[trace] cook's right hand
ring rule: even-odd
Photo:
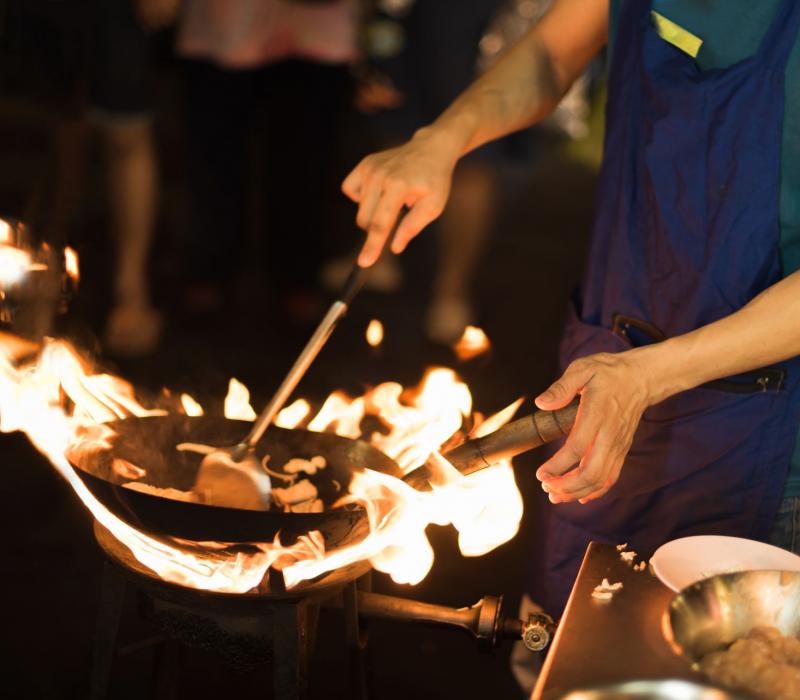
[[[367,232],[367,237],[358,259],[359,266],[368,267],[378,259],[402,207],[407,207],[408,211],[399,226],[391,246],[392,253],[401,253],[410,241],[426,226],[442,213],[449,194],[453,170],[459,155],[431,133],[421,130],[412,140],[398,147],[371,155],[362,160],[343,182],[342,191],[359,206],[356,221],[359,227]]]

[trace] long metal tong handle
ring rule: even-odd
[[[233,449],[232,458],[236,461],[241,461],[245,456],[259,441],[278,413],[283,407],[329,338],[338,323],[345,315],[354,298],[363,287],[371,268],[363,268],[356,262],[346,281],[338,298],[331,306],[291,368],[274,395],[258,417],[248,435]],[[406,212],[405,207],[400,213],[391,231],[384,244],[384,249],[393,239]]]

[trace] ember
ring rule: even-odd
[[[453,349],[459,359],[465,361],[473,358],[486,352],[490,349],[490,342],[484,331],[480,328],[475,326],[467,326],[464,331],[460,340],[454,345]]]
[[[64,260],[65,270],[68,276],[76,285],[79,280],[80,276],[79,268],[78,255],[71,247],[67,246],[64,250]]]
[[[367,328],[365,336],[368,344],[373,347],[378,347],[383,342],[384,336],[384,328],[382,323],[376,319],[372,319]]]

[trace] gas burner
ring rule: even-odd
[[[133,557],[130,551],[97,521],[93,529],[97,540],[106,556],[91,675],[91,700],[107,697],[124,600],[129,584],[140,596],[142,615],[167,638],[194,648],[215,652],[228,666],[247,671],[267,662],[272,666],[274,696],[288,700],[306,697],[309,658],[313,650],[320,611],[338,611],[343,619],[343,637],[351,653],[351,683],[355,698],[367,698],[364,670],[367,638],[362,625],[362,618],[382,618],[444,626],[467,631],[483,645],[492,648],[508,638],[521,639],[533,652],[545,648],[553,630],[552,619],[540,614],[524,622],[503,616],[501,596],[487,596],[471,607],[458,609],[370,592],[370,564],[361,562],[329,572],[315,580],[305,581],[287,591],[279,573],[272,569],[259,586],[241,594],[203,591],[163,580]]]

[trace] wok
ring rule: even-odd
[[[358,540],[367,533],[364,508],[354,505],[331,507],[347,491],[354,472],[366,468],[401,478],[414,488],[429,489],[425,465],[405,476],[395,461],[367,442],[325,433],[271,426],[255,450],[259,459],[270,454],[269,468],[276,472],[291,458],[325,457],[327,467],[308,477],[313,482],[326,509],[321,513],[286,513],[276,510],[246,510],[176,500],[122,486],[133,479],[121,476],[112,467],[113,459],[123,459],[147,471],[140,480],[152,486],[191,491],[203,455],[175,450],[178,443],[189,442],[212,445],[236,445],[252,427],[251,423],[215,417],[166,416],[125,419],[107,424],[116,432],[111,451],[67,455],[74,469],[96,498],[123,521],[151,535],[175,537],[200,542],[270,542],[277,533],[285,546],[312,530],[320,530],[329,549]],[[466,475],[499,460],[534,448],[569,433],[577,412],[577,402],[557,412],[540,411],[512,422],[486,437],[467,441],[445,456]],[[272,486],[281,486],[274,478]]]
[[[709,653],[727,648],[736,640],[745,636],[756,626],[774,626],[785,635],[800,637],[800,573],[776,570],[753,570],[713,576],[687,587],[673,598],[664,616],[663,624],[665,636],[675,651],[691,663],[697,662]]]

